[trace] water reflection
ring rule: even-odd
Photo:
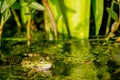
[[[54,63],[55,67],[53,69],[53,74],[54,78],[56,78],[58,80],[98,80],[97,77],[97,73],[94,63],[91,61],[93,61],[93,57],[91,53],[90,55],[89,49],[90,51],[90,46],[88,41],[87,41],[81,40],[83,41],[69,41],[65,42],[63,46],[63,50],[61,54],[58,56],[63,56],[59,58],[57,58],[57,61],[56,59]]]

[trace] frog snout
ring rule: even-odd
[[[52,66],[52,64],[47,64],[40,69],[43,71],[49,70]]]
[[[52,68],[52,64],[47,64],[41,67],[37,66],[34,66],[34,69],[38,72],[44,72],[50,70]]]

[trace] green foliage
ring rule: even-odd
[[[63,39],[68,39],[70,36],[69,29],[68,25],[67,18],[64,7],[64,4],[62,0],[50,0],[48,1],[51,9],[54,17],[56,21],[57,29],[60,34],[60,37],[58,38]]]
[[[1,0],[0,4],[1,8],[0,10],[1,16],[1,20],[0,21],[1,21],[0,25],[2,25],[0,27],[2,28],[5,23],[9,18],[11,13],[10,12],[9,8],[17,1],[15,0],[5,0],[2,2]]]
[[[118,21],[118,17],[117,13],[110,8],[108,8],[106,9],[109,14],[113,20]]]
[[[21,9],[21,6],[19,2],[15,2],[11,7],[14,9]]]
[[[73,37],[71,38],[84,39],[88,39],[89,35],[89,22],[90,18],[89,20],[90,16],[90,2],[92,1],[88,0],[83,1],[77,0],[73,1],[67,0],[62,1],[62,0],[57,1],[55,0],[49,0],[50,6],[52,10],[54,15],[57,22],[57,27],[60,34],[67,35],[69,39],[69,36]],[[86,14],[86,10],[88,11]]]
[[[30,7],[37,10],[44,10],[44,7],[40,4],[37,2],[31,2]]]
[[[9,8],[11,8],[9,7],[17,1],[15,0],[4,0],[4,2],[2,4],[1,8],[0,13],[2,13]]]
[[[55,17],[57,24],[57,28],[59,33],[62,34],[69,36],[70,34],[70,37],[77,39],[88,39],[89,35],[89,31],[90,25],[89,26],[90,16],[90,6],[92,7],[94,15],[96,30],[96,35],[100,34],[99,33],[99,32],[101,25],[103,16],[104,4],[104,0],[97,0],[81,1],[77,0],[73,1],[63,0],[65,1],[60,0],[56,1],[52,0],[49,0],[50,6],[53,12],[53,14]],[[87,10],[87,14],[86,12]]]
[[[112,24],[112,26],[111,26],[111,30],[108,36],[106,37],[106,40],[108,41],[111,37],[114,37],[115,35],[114,32],[117,31],[120,24],[120,4],[119,1],[118,2],[115,2],[113,3],[113,1],[112,1],[112,4],[114,4],[115,3],[119,5],[119,10],[118,11],[119,11],[119,18],[117,14],[115,11],[113,11],[113,9],[110,8],[107,8],[107,10],[112,19],[115,20],[114,23]],[[119,38],[116,39],[116,42],[119,42]],[[112,5],[113,6],[113,5]]]
[[[64,0],[64,3],[66,7],[64,8],[67,10],[65,10],[69,26],[71,36],[73,37],[71,38],[82,39],[88,39],[89,37],[89,29],[90,25],[89,27],[90,15],[90,5],[91,1],[90,0],[86,0],[82,1],[78,0],[72,1],[74,0]],[[87,10],[87,14],[86,12]]]
[[[103,17],[103,13],[104,5],[104,0],[91,0],[91,3],[93,11],[95,23],[96,31],[95,29],[96,33],[94,33],[98,36],[101,25]]]
[[[21,10],[20,8],[22,22],[24,25],[26,23],[28,19],[28,15],[30,15],[32,17],[35,15],[31,14],[31,9],[40,10],[42,10],[43,12],[44,8],[41,4],[40,4],[34,0],[31,0],[30,3],[29,3],[24,0],[20,0]],[[30,11],[29,9],[30,7]]]
[[[20,10],[22,22],[24,25],[27,21],[28,17],[27,13],[28,15],[28,7],[26,2],[22,0],[20,0],[21,9]]]
[[[2,29],[4,25],[11,15],[11,13],[9,9],[11,5],[16,1],[14,0],[13,1],[9,0],[12,2],[10,2],[6,0],[2,1],[4,2],[1,1],[0,3],[1,7],[0,12],[0,46],[1,44],[1,39],[2,33]]]
[[[2,1],[0,1],[0,9],[2,6]],[[1,12],[1,8],[0,10]]]

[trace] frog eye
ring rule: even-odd
[[[34,68],[38,68],[38,66],[34,66]]]
[[[42,57],[40,60],[40,63],[43,63],[44,61],[44,59]]]

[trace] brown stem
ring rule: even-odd
[[[55,33],[55,37],[57,37],[57,29],[55,19],[52,12],[50,7],[48,3],[48,0],[42,0],[43,3],[46,8],[46,10],[47,10],[50,17],[51,23],[53,27]]]
[[[119,4],[119,23],[120,21],[120,2]]]
[[[2,27],[0,25],[0,48],[1,46],[1,41],[2,31]]]

